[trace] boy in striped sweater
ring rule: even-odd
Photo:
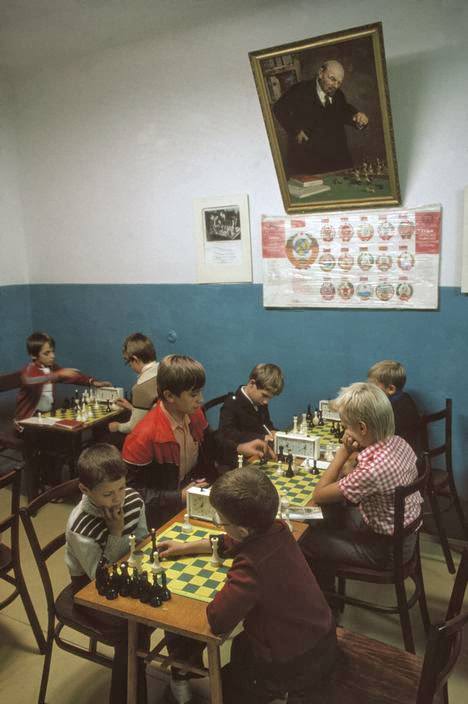
[[[143,500],[136,491],[126,486],[127,468],[116,447],[101,443],[85,449],[80,456],[78,464],[79,486],[82,493],[81,501],[72,511],[67,523],[65,561],[70,570],[73,594],[95,578],[96,567],[103,556],[110,563],[118,561],[130,550],[129,537],[133,532],[138,542],[148,534]],[[89,619],[91,625],[99,629],[107,641],[113,644],[115,649],[109,703],[122,704],[126,703],[127,661],[127,624],[125,620],[76,606],[71,603],[69,608],[78,610]],[[141,662],[138,702],[146,702],[145,669]]]

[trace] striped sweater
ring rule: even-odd
[[[123,504],[124,518],[124,529],[121,536],[110,535],[100,508],[96,507],[87,496],[83,495],[81,501],[72,511],[67,522],[66,535],[65,561],[72,577],[87,575],[90,579],[94,579],[97,565],[103,555],[111,563],[120,560],[129,550],[129,535],[134,532],[137,542],[148,534],[143,500],[135,490],[127,487]]]

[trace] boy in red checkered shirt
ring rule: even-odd
[[[315,488],[313,500],[323,507],[325,520],[321,524],[310,527],[301,544],[318,581],[324,591],[334,592],[334,564],[339,563],[381,569],[389,567],[392,557],[391,538],[394,530],[394,493],[397,486],[407,485],[417,480],[416,455],[408,443],[394,434],[395,426],[392,406],[384,391],[374,384],[359,382],[342,389],[334,404],[345,430],[340,448]],[[406,526],[421,514],[422,496],[417,492],[406,500],[404,522]],[[413,534],[405,539],[403,559],[408,560],[412,556],[417,536]],[[351,468],[347,462],[351,454],[358,451],[356,464]]]

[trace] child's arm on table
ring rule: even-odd
[[[323,474],[316,486],[312,497],[313,501],[319,505],[329,503],[335,503],[340,501],[344,498],[339,485],[339,478],[352,470],[345,467],[350,458],[358,449],[357,444],[354,439],[345,432],[343,436],[342,444],[338,450],[333,460]]]
[[[185,542],[173,540],[166,540],[157,543],[158,553],[161,558],[169,558],[177,556],[203,554],[210,554],[212,550],[209,538],[197,541],[189,542]]]

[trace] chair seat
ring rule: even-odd
[[[115,640],[105,636],[96,624],[98,621],[98,616],[87,610],[83,607],[77,606],[74,602],[74,592],[71,584],[63,589],[56,600],[55,605],[56,617],[61,624],[76,630],[85,635],[108,645],[115,645]]]
[[[339,564],[336,569],[335,576],[347,579],[354,579],[365,582],[369,582],[383,584],[390,584],[394,583],[395,575],[393,570],[380,570],[344,564]],[[413,574],[416,569],[416,557],[414,557],[403,566],[403,578],[405,579]]]
[[[336,669],[332,678],[332,696],[330,704],[396,704],[414,704],[417,694],[422,664],[420,657],[381,642],[341,628],[336,628],[339,648],[339,657]]]

